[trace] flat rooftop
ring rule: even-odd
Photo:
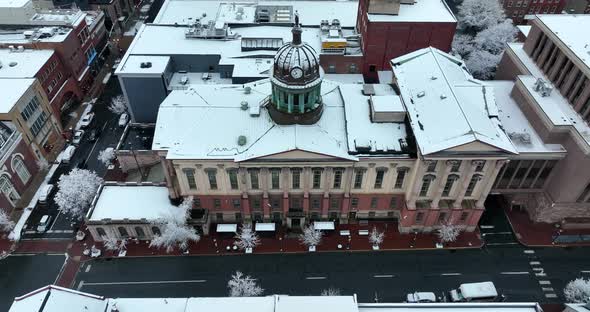
[[[39,71],[48,61],[55,52],[52,50],[38,50],[26,49],[22,51],[12,51],[9,49],[0,49],[0,64],[2,64],[0,71],[0,78],[34,78]]]
[[[123,135],[120,141],[120,146],[116,146],[118,150],[132,150],[136,151],[141,150],[150,150],[152,144],[154,133],[154,124],[129,124],[129,125],[126,131]]]
[[[430,23],[428,22],[437,23],[452,23],[457,21],[455,17],[450,9],[443,0],[415,0],[415,4],[400,4],[399,14],[395,15],[385,14],[368,14],[369,21],[374,22],[417,22]]]
[[[590,37],[581,31],[585,29],[590,29],[590,15],[586,14],[541,14],[535,16],[539,21],[550,29],[559,39],[568,48],[587,66],[590,67]]]
[[[100,221],[104,219],[119,220],[127,219],[130,220],[156,220],[169,213],[170,210],[177,208],[170,203],[168,190],[166,186],[126,185],[104,185],[94,206],[88,213],[87,217],[89,221]]]
[[[35,79],[27,78],[0,78],[0,94],[3,94],[0,97],[0,114],[4,114],[10,112],[11,110],[18,101],[33,84],[35,81]]]

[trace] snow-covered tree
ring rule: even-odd
[[[200,238],[195,229],[187,224],[187,221],[190,217],[190,211],[192,207],[192,197],[187,197],[177,208],[173,208],[166,214],[152,223],[160,228],[161,234],[154,237],[150,244],[150,247],[165,248],[168,253],[174,250],[175,247],[179,247],[182,250],[186,250],[190,241],[198,242]]]
[[[444,224],[438,229],[437,234],[437,235],[442,243],[447,243],[456,241],[461,231],[457,226],[449,224]]]
[[[341,294],[341,293],[340,289],[331,287],[327,289],[323,289],[321,293],[321,296],[340,296]]]
[[[460,29],[468,33],[474,33],[490,27],[499,23],[506,19],[503,8],[498,0],[464,0],[458,8],[458,22]]]
[[[227,285],[229,289],[229,296],[234,297],[249,297],[262,295],[265,290],[258,285],[256,280],[249,276],[245,275],[241,271],[236,271],[232,276]]]
[[[252,224],[244,224],[236,236],[236,240],[234,243],[239,249],[243,250],[249,248],[253,248],[260,244],[260,240],[256,232],[252,230]]]
[[[477,33],[474,39],[475,48],[479,50],[484,50],[496,55],[501,54],[505,49],[505,43],[515,42],[518,31],[510,19],[507,19],[502,22],[491,26]]]
[[[111,112],[117,115],[119,115],[126,112],[127,110],[127,106],[126,101],[123,95],[120,95],[113,98],[112,99],[110,104],[108,108]]]
[[[118,249],[118,240],[114,237],[103,236],[103,246],[106,250],[113,251]]]
[[[84,169],[73,168],[70,173],[61,175],[58,182],[58,191],[54,198],[59,210],[64,214],[69,215],[75,218],[81,218],[86,210],[90,205],[99,187],[103,181],[95,172]]]
[[[300,242],[308,247],[320,245],[322,237],[322,233],[320,230],[316,230],[313,225],[310,225],[303,228],[303,232],[300,236]]]
[[[97,159],[101,162],[106,166],[109,166],[114,158],[115,158],[115,152],[113,148],[104,148],[106,149],[100,151],[98,155]]]
[[[8,215],[5,211],[0,208],[0,232],[6,232],[11,231],[14,227],[15,225],[13,221],[11,221]]]
[[[42,171],[48,169],[50,167],[48,161],[46,159],[42,158],[38,160],[37,159],[36,163],[39,169],[40,170]]]
[[[471,35],[456,33],[453,39],[452,46],[452,53],[456,56],[463,58],[467,57],[474,49],[474,39]]]
[[[466,60],[465,63],[467,67],[471,73],[475,78],[485,80],[493,78],[496,70],[496,67],[500,61],[502,55],[496,55],[484,50],[474,50],[469,56]]]
[[[564,290],[564,295],[568,303],[590,303],[590,279],[578,278],[569,282],[566,286]]]
[[[370,233],[368,238],[370,243],[374,246],[379,246],[383,241],[385,236],[383,232],[380,231],[375,227],[374,226]]]

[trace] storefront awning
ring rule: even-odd
[[[320,222],[315,221],[317,222],[314,222],[314,228],[317,230],[334,230],[335,228],[334,222],[330,221]]]
[[[275,231],[275,223],[256,223],[255,226],[255,231],[260,232],[264,232],[262,231],[268,232]]]
[[[217,232],[220,233],[236,233],[237,231],[237,224],[217,224]]]

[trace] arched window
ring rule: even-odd
[[[107,236],[105,230],[103,228],[99,227],[97,227],[96,230],[99,236],[101,237],[105,237]]]
[[[31,176],[24,162],[23,158],[19,155],[14,155],[16,156],[12,159],[12,163],[11,165],[14,172],[16,172],[23,184],[25,184],[30,180]]]
[[[119,233],[122,238],[127,238],[129,236],[127,231],[125,227],[118,227],[118,229]]]
[[[8,200],[11,204],[13,206],[15,206],[16,202],[20,199],[20,196],[14,187],[11,181],[9,176],[5,174],[4,174],[0,176],[0,191]]]
[[[160,229],[158,227],[154,226],[151,228],[153,235],[161,235]]]
[[[145,238],[145,233],[142,227],[136,226],[135,229],[136,234],[139,239],[141,239]]]

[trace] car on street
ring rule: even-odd
[[[112,66],[113,73],[116,70],[119,65],[121,61],[121,59],[119,58],[115,60]]]
[[[407,294],[407,297],[406,302],[411,303],[433,303],[437,301],[436,299],[436,295],[432,292],[413,292],[415,293],[411,293]]]
[[[47,201],[54,187],[54,185],[52,184],[47,184],[41,189],[39,198],[38,200],[40,204],[45,204]]]
[[[62,152],[61,163],[68,164],[71,160],[76,150],[76,148],[74,145],[70,145]]]
[[[100,136],[101,132],[100,129],[96,128],[95,128],[91,130],[89,134],[88,139],[89,142],[93,142],[97,141]]]
[[[122,113],[120,117],[118,123],[119,127],[125,127],[129,120],[129,115],[126,113]]]
[[[72,143],[77,145],[80,144],[81,141],[85,133],[85,131],[83,130],[78,130],[74,132],[74,137],[73,135]]]
[[[37,226],[37,232],[43,232],[47,231],[48,228],[52,219],[50,215],[44,215],[40,220],[38,225]]]
[[[94,113],[88,113],[84,115],[80,121],[80,126],[83,127],[88,127],[92,122],[94,117]]]
[[[451,290],[449,294],[451,299],[453,302],[486,301],[495,301],[499,298],[498,293],[492,281],[486,281],[488,282],[468,283],[460,284],[459,288]]]

